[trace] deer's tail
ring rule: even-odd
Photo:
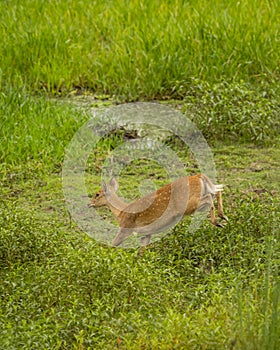
[[[214,185],[215,187],[215,193],[223,191],[223,185],[221,184],[217,184],[219,185]]]

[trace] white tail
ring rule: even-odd
[[[213,199],[217,195],[218,209],[218,216],[222,219],[228,221],[227,217],[223,214],[222,195],[223,185],[214,185],[208,177],[202,173],[198,175],[182,177],[167,185],[129,204],[126,203],[119,198],[116,193],[118,185],[116,180],[112,179],[108,185],[102,183],[102,188],[91,201],[89,207],[95,207],[108,206],[117,218],[120,228],[111,245],[118,246],[129,236],[134,232],[141,234],[141,245],[148,245],[152,234],[162,231],[178,222],[184,215],[191,215],[195,212],[210,211],[212,225],[223,227],[216,219]]]

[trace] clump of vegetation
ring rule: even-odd
[[[184,99],[183,111],[196,123],[207,139],[212,140],[221,140],[245,142],[252,142],[260,144],[275,142],[280,134],[280,118],[278,97],[273,90],[269,92],[266,89],[257,91],[251,88],[243,82],[239,83],[230,83],[224,82],[212,85],[206,82],[198,81],[194,81],[191,91]]]

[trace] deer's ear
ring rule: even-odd
[[[115,177],[113,177],[110,181],[110,185],[114,190],[115,191],[119,190],[118,189],[118,183]]]
[[[105,182],[103,180],[101,183],[103,192],[106,193],[107,193],[108,189],[108,188]]]

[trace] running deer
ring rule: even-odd
[[[174,225],[184,216],[191,215],[195,212],[210,211],[211,223],[216,226],[223,227],[223,225],[216,220],[215,213],[215,209],[213,201],[215,196],[217,197],[218,207],[218,215],[222,220],[229,221],[223,212],[222,195],[223,185],[214,185],[210,179],[204,174],[198,174],[198,175],[182,177],[143,197],[128,204],[121,200],[116,193],[118,186],[116,179],[112,179],[107,186],[103,181],[101,189],[90,202],[89,207],[100,207],[105,206],[109,207],[118,220],[119,230],[112,243],[114,247],[119,245],[134,232],[141,234],[141,245],[144,246],[149,244],[152,234],[160,232]]]

